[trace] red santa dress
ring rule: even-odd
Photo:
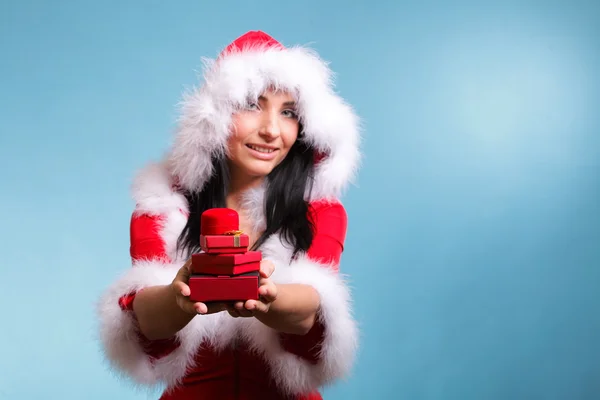
[[[125,269],[101,296],[98,309],[101,343],[105,356],[115,371],[141,385],[165,385],[162,400],[197,399],[247,400],[260,399],[320,399],[319,388],[346,376],[352,367],[358,342],[358,329],[352,314],[349,287],[338,269],[347,229],[346,213],[338,198],[356,172],[360,160],[358,119],[351,108],[334,92],[330,68],[312,51],[302,47],[286,48],[263,32],[253,31],[243,35],[226,48],[216,60],[207,60],[204,72],[205,84],[184,97],[182,115],[172,147],[163,160],[144,167],[135,177],[132,190],[136,206],[132,216],[130,233],[132,266]],[[233,318],[226,312],[197,316],[171,339],[150,341],[141,334],[132,306],[136,293],[148,286],[170,284],[185,260],[176,250],[176,240],[187,222],[188,206],[183,190],[199,190],[212,174],[211,155],[224,151],[230,130],[231,116],[237,106],[245,104],[249,98],[256,98],[268,87],[287,90],[295,96],[304,134],[304,138],[318,154],[312,191],[305,196],[309,204],[309,213],[315,227],[314,241],[308,251],[292,259],[291,250],[278,234],[272,235],[260,249],[264,259],[272,260],[276,267],[272,277],[275,284],[298,283],[311,285],[319,294],[321,304],[314,327],[305,335],[282,334],[253,318]],[[264,228],[264,188],[256,188],[245,193],[245,205],[257,230]]]

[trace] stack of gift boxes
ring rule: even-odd
[[[250,237],[239,230],[239,214],[234,210],[226,208],[214,208],[205,211],[201,216],[200,246],[202,251],[192,255],[191,274],[189,281],[189,285],[191,292],[190,299],[195,302],[208,302],[219,301],[226,302],[259,299],[258,290],[259,272],[262,255],[261,251],[248,251]]]

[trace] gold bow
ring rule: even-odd
[[[240,236],[244,232],[240,230],[230,230],[232,231],[228,231],[224,232],[224,235],[229,235]]]
[[[243,233],[243,231],[239,230],[231,230],[233,231],[228,231],[224,232],[224,235],[233,235],[234,237],[234,247],[240,247],[240,235],[244,234]]]

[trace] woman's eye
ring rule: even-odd
[[[297,115],[295,111],[291,110],[286,110],[282,112],[286,117],[291,118],[297,118]]]
[[[259,108],[259,106],[255,103],[249,103],[246,105],[246,109],[251,110],[258,110]]]

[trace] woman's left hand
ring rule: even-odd
[[[258,290],[259,296],[259,300],[248,300],[245,302],[237,302],[227,308],[229,313],[232,317],[252,317],[258,314],[266,314],[269,310],[271,303],[277,298],[277,286],[269,279],[275,268],[274,264],[268,260],[262,260],[260,265],[259,286]]]

